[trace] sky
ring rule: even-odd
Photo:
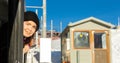
[[[50,23],[52,19],[53,21],[53,26],[56,31],[60,31],[60,22],[62,22],[62,29],[63,31],[70,22],[74,22],[87,18],[92,16],[99,19],[107,22],[117,26],[118,22],[118,17],[120,17],[120,0],[46,0],[47,2],[46,1],[47,9],[46,7],[47,11],[46,13],[47,15],[47,19],[46,17],[47,21],[46,20],[47,24],[47,28],[49,31],[50,27]],[[26,6],[42,6],[42,0],[26,0],[25,3]],[[38,13],[39,19],[42,15],[42,9],[38,9]],[[30,10],[35,11],[35,9],[31,8],[26,8],[26,10]]]

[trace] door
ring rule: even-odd
[[[93,37],[92,41],[93,41],[92,45],[94,45],[92,49],[93,53],[93,63],[109,63],[109,44],[108,39],[109,41],[108,36],[108,31],[92,31],[92,37]]]

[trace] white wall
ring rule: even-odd
[[[120,30],[111,30],[111,63],[120,63]]]

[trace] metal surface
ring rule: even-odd
[[[24,13],[23,15],[24,11],[24,5],[23,0],[16,1],[14,0],[10,2],[10,6],[11,5],[9,9],[11,9],[10,13],[10,17],[9,22],[11,24],[9,24],[11,28],[10,27],[11,33],[11,34],[9,38],[10,38],[9,54],[9,55],[8,58],[9,56],[8,60],[9,58],[9,63],[22,63],[22,55],[23,51],[22,53],[23,43],[23,32],[22,34],[23,30],[23,17]]]

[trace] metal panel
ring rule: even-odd
[[[8,9],[9,5],[8,7],[8,1],[6,0],[0,0],[0,63],[7,63],[8,62],[7,58],[8,60],[8,48],[9,50],[8,46],[9,48],[8,44],[9,46],[9,39],[10,41],[9,37],[9,33],[11,32],[7,32],[8,30]]]
[[[22,53],[23,43],[23,32],[22,34],[23,30],[23,24],[22,26],[23,23],[24,7],[23,3],[24,5],[23,0],[15,1],[17,0],[12,0],[11,2],[10,0],[10,5],[12,6],[9,7],[10,11],[9,13],[10,13],[9,25],[11,28],[10,27],[11,33],[11,34],[9,38],[10,38],[9,54],[8,58],[9,56],[9,63],[22,63],[22,57],[23,53],[22,55],[23,51]]]

